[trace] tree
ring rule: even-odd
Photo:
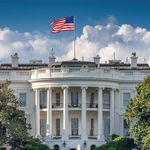
[[[113,140],[105,144],[104,144],[101,146],[95,149],[98,150],[132,150],[132,148],[135,148],[134,140],[130,138],[120,137],[118,137]]]
[[[28,132],[31,128],[30,124],[26,123],[25,111],[19,109],[20,102],[19,101],[14,94],[13,89],[12,91],[9,87],[10,83],[8,80],[0,85],[0,146],[8,145],[12,147],[11,149],[14,150],[44,150],[50,150],[46,145],[42,144],[39,140],[29,136]]]
[[[29,137],[28,139],[24,140],[21,146],[21,150],[50,150],[48,146],[44,144],[43,145],[39,139],[32,138],[34,137]]]
[[[146,78],[145,77],[144,81],[137,86],[137,94],[135,98],[131,99],[128,106],[126,111],[126,115],[125,116],[127,121],[130,122],[131,126],[129,130],[130,135],[134,138],[135,142],[138,146],[139,149],[144,150],[150,150],[150,113],[150,76]]]
[[[10,144],[9,145],[14,149],[16,146],[17,148],[24,138],[28,137],[28,132],[26,132],[30,129],[30,125],[26,123],[25,112],[21,110],[18,109],[19,104],[19,100],[15,97],[14,93],[9,87],[10,83],[8,80],[0,85],[0,128],[1,132],[0,137],[0,145]]]

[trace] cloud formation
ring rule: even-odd
[[[123,61],[130,57],[132,52],[136,52],[139,57],[139,62],[144,62],[144,58],[150,65],[150,31],[143,28],[139,27],[134,28],[133,26],[126,24],[119,26],[113,23],[109,23],[105,25],[100,25],[92,26],[86,25],[83,29],[81,36],[76,38],[76,56],[80,61],[84,56],[84,60],[93,60],[93,57],[99,54],[102,62],[107,61],[105,60],[113,59],[113,55],[115,52],[116,59],[120,59]],[[62,59],[65,60],[71,60],[73,57],[73,42],[69,38],[61,39],[52,39],[50,36],[44,35],[38,32],[28,33],[29,32],[21,33],[17,31],[14,31],[8,28],[3,28],[5,29],[0,29],[0,59],[8,58],[13,52],[18,52],[21,60],[19,61],[28,62],[28,59],[44,59],[45,62],[48,62],[48,57],[50,54],[50,49],[53,47],[58,60]]]

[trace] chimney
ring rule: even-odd
[[[131,58],[131,68],[137,68],[137,61],[138,57],[137,57],[135,52],[133,52],[130,58]]]
[[[49,66],[51,66],[54,62],[55,64],[55,59],[56,59],[53,52],[53,47],[52,50],[50,51],[52,51],[50,56],[49,59]]]
[[[13,68],[17,68],[19,63],[18,58],[19,60],[18,54],[16,53],[13,55],[11,55],[11,60],[12,66]]]
[[[95,58],[94,56],[94,61],[96,65],[97,63],[98,68],[100,64],[100,56],[98,54]]]

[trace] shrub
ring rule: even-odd
[[[120,137],[118,137],[113,140],[95,149],[98,150],[132,150],[130,149],[135,148],[134,140],[130,138]]]

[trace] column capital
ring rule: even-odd
[[[63,89],[68,89],[70,87],[68,85],[64,85],[60,87]]]
[[[46,88],[48,89],[46,90],[53,90],[55,88],[50,86]]]
[[[88,89],[88,86],[81,86],[82,91],[84,88],[85,90]]]
[[[106,88],[102,86],[97,87],[98,91],[100,89],[104,90]]]

